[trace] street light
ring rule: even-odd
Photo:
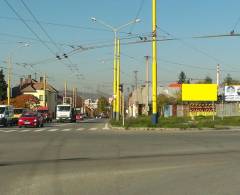
[[[29,43],[19,42],[17,43],[22,43],[20,44],[24,43],[24,44],[17,47],[8,54],[8,86],[7,93],[8,101],[8,105],[10,105],[11,89],[11,80],[12,64],[12,57],[15,51],[23,47],[27,47],[31,45],[27,44]]]
[[[140,19],[136,19],[132,20],[127,23],[116,28],[106,23],[105,22],[94,17],[90,17],[93,22],[96,22],[106,27],[107,28],[111,29],[111,30],[114,34],[114,65],[113,84],[113,96],[117,98],[115,99],[114,97],[113,104],[113,118],[119,120],[120,116],[120,95],[119,91],[120,77],[120,40],[117,38],[119,30],[120,30],[130,25],[135,23],[139,23],[141,21]]]

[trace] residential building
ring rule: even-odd
[[[53,86],[48,83],[46,83],[46,85],[45,96],[46,100],[44,104],[44,80],[41,76],[39,81],[31,78],[31,75],[29,75],[26,80],[20,79],[20,83],[19,86],[15,87],[16,96],[18,94],[27,94],[32,95],[38,98],[40,102],[39,105],[40,106],[44,107],[48,107],[49,112],[51,113],[54,118],[56,111],[57,100],[58,96],[58,92]]]
[[[151,112],[152,96],[152,88],[153,87],[149,86],[149,92],[145,85],[142,85],[135,89],[129,94],[128,101],[128,116],[131,117],[136,117],[140,115],[147,115]],[[180,91],[181,87],[181,85],[176,83],[172,83],[167,86],[158,86],[157,91],[158,93],[156,94],[163,94],[174,97]]]

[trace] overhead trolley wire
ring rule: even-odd
[[[55,52],[42,40],[34,30],[30,27],[26,21],[24,21],[24,20],[21,16],[13,7],[8,1],[9,0],[4,0],[7,5],[15,14],[24,24],[28,29],[28,30],[32,32],[35,36],[48,50],[55,56]]]

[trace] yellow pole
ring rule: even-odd
[[[11,71],[12,67],[11,60],[11,56],[9,56],[8,61],[8,84],[7,93],[8,101],[8,105],[10,105],[11,90]]]
[[[156,9],[156,0],[152,0],[152,37],[152,74],[152,123],[157,125],[158,121],[157,104],[157,44],[156,40],[157,36],[156,28],[157,24]]]
[[[125,124],[125,105],[124,102],[125,104],[124,100],[125,102],[124,97],[124,92],[122,92],[122,124],[124,128]]]
[[[121,102],[120,95],[120,86],[119,88],[120,84],[120,41],[118,38],[117,43],[117,85],[116,83],[117,87],[117,92],[116,96],[117,94],[116,103],[116,120],[119,121],[120,119],[120,100]]]
[[[43,89],[44,87],[43,91],[44,89],[44,93],[43,102],[45,108],[46,106],[46,74],[44,74]]]
[[[117,35],[115,31],[114,47],[114,69],[113,73],[114,71],[113,80],[113,97],[114,95],[113,102],[113,119],[116,119],[116,105],[117,89],[116,83],[117,79]]]

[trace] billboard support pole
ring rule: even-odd
[[[212,104],[213,114],[213,121],[215,121],[215,102],[213,100]]]
[[[224,105],[223,98],[221,102],[222,106],[222,115],[221,119],[223,120],[224,116]]]

